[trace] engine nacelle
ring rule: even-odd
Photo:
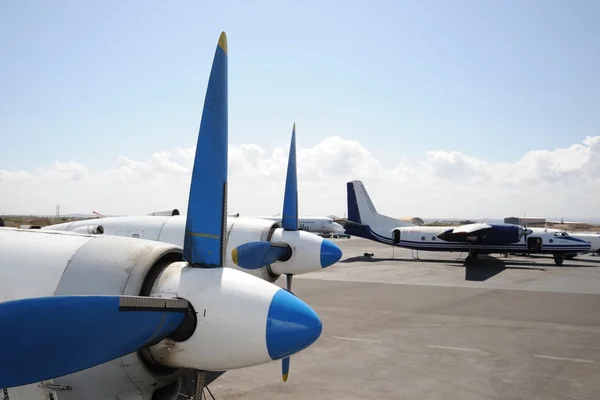
[[[437,235],[438,238],[449,242],[463,242],[475,244],[498,245],[515,243],[520,241],[524,234],[530,234],[531,230],[527,230],[520,226],[516,225],[491,225],[491,227],[487,229],[483,229],[472,233],[454,233],[454,228],[447,229]]]
[[[288,292],[258,278],[229,268],[193,268],[184,263],[180,247],[162,242],[127,239],[105,235],[86,235],[44,230],[24,230],[5,228],[0,230],[1,256],[0,261],[0,301],[58,295],[134,295],[184,298],[189,301],[195,312],[188,313],[194,324],[185,327],[189,335],[184,338],[165,339],[158,345],[82,371],[45,382],[7,389],[10,397],[35,400],[48,399],[48,391],[61,400],[136,398],[159,400],[175,400],[181,386],[182,368],[201,368],[214,371],[249,366],[281,358],[307,347],[320,335],[322,327],[318,316],[304,303]]]
[[[289,244],[292,250],[292,256],[287,260],[274,263],[270,266],[271,271],[276,274],[283,274],[287,273],[298,274],[308,273],[317,271],[317,268],[325,268],[337,262],[342,256],[341,250],[332,242],[312,233],[304,231],[287,231],[278,227],[272,234],[271,241],[276,242],[281,241]]]
[[[91,294],[100,295],[139,295],[145,279],[154,268],[163,269],[165,265],[182,260],[181,248],[169,244],[134,240],[124,241],[120,238],[105,236],[87,235],[39,230],[22,230],[6,228],[0,232],[0,240],[2,244],[0,264],[0,301],[42,296]],[[130,355],[72,374],[44,382],[40,385],[27,385],[8,389],[9,398],[48,399],[48,392],[54,392],[53,396],[62,400],[89,399],[117,399],[120,393],[139,393],[150,399],[153,392],[161,388],[162,400],[175,399],[180,387],[180,371],[171,369],[155,369],[154,373],[145,365],[139,353]],[[62,386],[72,389],[56,392],[52,388]],[[107,385],[106,382],[118,382],[118,385]]]
[[[283,274],[298,274],[317,271],[333,264],[341,258],[342,254],[340,249],[331,242],[311,233],[303,231],[284,231],[278,221],[258,218],[240,217],[227,217],[227,239],[226,266],[261,278],[269,282],[274,282]],[[174,244],[183,247],[184,241],[186,220],[186,216],[132,216],[128,217],[108,217],[102,219],[103,234],[134,237]],[[234,263],[232,257],[232,251],[237,247],[247,243],[260,241],[285,242],[293,252],[291,258],[285,261],[279,261],[258,269],[243,269]],[[42,228],[48,230],[75,231],[85,233],[93,233],[93,228],[97,227],[97,221],[89,220],[87,221],[76,221]]]
[[[240,270],[258,277],[270,282],[274,282],[279,278],[281,274],[276,272],[272,268],[275,264],[254,270],[250,270],[242,269],[233,262],[232,255],[232,250],[241,245],[246,243],[260,241],[275,241],[272,236],[276,230],[281,227],[280,223],[275,221],[262,219],[248,218],[228,218],[228,235],[226,257],[226,263],[228,267]]]

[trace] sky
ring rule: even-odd
[[[362,179],[380,213],[396,216],[483,218],[519,215],[576,218],[600,217],[600,24],[600,3],[594,0],[416,1],[224,1],[212,2],[106,1],[102,2],[9,0],[0,5],[0,214],[53,214],[58,202],[63,213],[143,214],[162,209],[186,209],[192,159],[210,66],[220,31],[227,31],[229,62],[229,211],[267,216],[281,212],[291,125],[297,123],[300,214],[305,215],[342,215],[346,210],[346,181]]]

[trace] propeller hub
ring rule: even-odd
[[[323,240],[321,245],[320,254],[320,263],[322,268],[326,268],[336,263],[340,260],[342,256],[342,252],[340,248],[335,244],[328,240]]]
[[[306,348],[315,342],[320,336],[322,332],[322,324],[320,319],[316,313],[308,305],[286,290],[280,289],[274,296],[271,302],[267,318],[266,338],[267,350],[271,359],[276,360],[292,355]]]

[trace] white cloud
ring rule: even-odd
[[[333,136],[310,148],[298,147],[298,164],[300,213],[314,215],[343,214],[346,209],[345,182],[355,179],[363,180],[379,212],[395,216],[450,217],[500,217],[516,214],[577,217],[597,217],[600,201],[600,136],[586,138],[583,142],[563,149],[530,151],[515,163],[493,163],[460,153],[437,150],[427,152],[422,160],[412,163],[402,160],[396,165],[382,165],[371,152],[358,142]],[[91,173],[87,166],[74,161],[57,162],[47,168],[30,171],[0,171],[0,208],[5,214],[26,213],[53,213],[55,203],[61,203],[62,213],[98,211],[107,214],[142,214],[161,209],[178,208],[185,211],[194,149],[175,149],[154,154],[145,161],[133,160],[125,156],[119,157],[112,169]],[[264,149],[252,143],[229,149],[229,211],[248,215],[275,214],[281,212],[287,162],[288,148]]]

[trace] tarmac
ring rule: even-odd
[[[208,387],[216,399],[441,399],[545,399],[600,399],[600,257],[583,255],[556,267],[551,257],[483,257],[477,266],[467,268],[462,264],[466,254],[419,252],[417,261],[410,250],[394,248],[358,238],[334,239],[345,254],[339,263],[323,271],[294,277],[292,291],[316,310],[323,322],[323,334],[314,345],[292,357],[288,383],[281,382],[281,364],[277,362],[227,372]],[[373,258],[363,257],[365,252],[374,253]],[[286,285],[281,277],[276,284]]]

